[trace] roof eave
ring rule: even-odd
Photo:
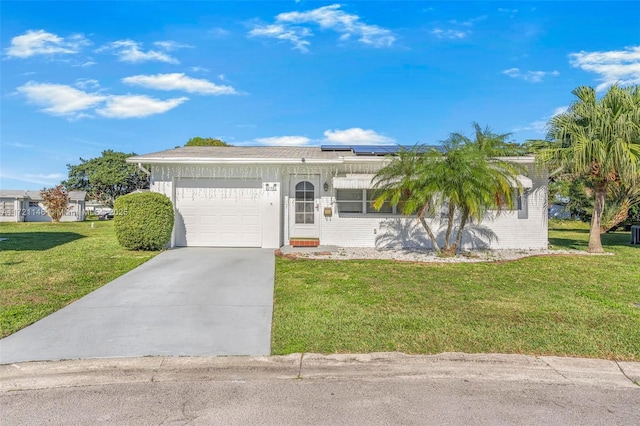
[[[141,156],[127,158],[126,162],[135,164],[139,163],[148,164],[239,164],[243,165],[252,164],[339,164],[344,162],[343,157],[332,159],[296,158],[220,158],[186,157],[172,158],[168,157],[158,158],[152,158]]]

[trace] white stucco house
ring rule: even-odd
[[[0,222],[50,222],[51,218],[47,213],[43,203],[43,199],[39,191],[33,190],[0,190]],[[65,222],[76,221],[83,221],[85,217],[85,205],[87,198],[87,193],[84,191],[70,191],[69,194],[70,199],[67,210],[60,220]]]
[[[393,206],[383,206],[380,212],[372,209],[372,176],[389,161],[389,147],[337,146],[309,147],[264,147],[184,147],[128,158],[128,162],[136,164],[151,174],[151,191],[163,193],[172,200],[175,210],[175,221],[171,246],[202,246],[278,248],[284,245],[313,246],[320,244],[350,247],[430,247],[430,242],[415,217],[400,215]],[[469,225],[462,244],[467,248],[480,247],[500,249],[539,249],[548,247],[547,196],[547,175],[535,170],[533,156],[508,158],[513,161],[524,165],[529,172],[519,178],[524,191],[515,210],[489,216],[478,225]],[[434,228],[444,232],[439,225],[440,217],[429,218]]]

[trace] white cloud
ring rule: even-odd
[[[304,39],[312,34],[311,31],[306,28],[296,27],[289,27],[278,24],[268,24],[270,25],[258,26],[256,27],[249,32],[249,36],[274,38],[280,40],[291,42],[294,46],[294,48],[302,52],[308,52],[308,47],[311,43]]]
[[[551,117],[564,113],[568,110],[568,106],[564,105],[566,106],[561,106],[556,108],[553,112],[551,116]]]
[[[276,23],[267,25],[259,25],[249,32],[249,36],[257,36],[268,37],[291,42],[295,48],[305,53],[311,43],[305,39],[313,35],[311,31],[302,25],[309,24],[318,25],[321,29],[334,31],[340,34],[339,40],[345,41],[354,36],[360,42],[375,47],[389,47],[397,40],[391,31],[380,26],[363,23],[358,15],[348,13],[342,10],[340,4],[334,4],[302,12],[288,12],[278,14],[275,19]]]
[[[18,93],[25,95],[28,101],[35,104],[43,107],[43,111],[50,114],[58,116],[65,116],[71,118],[79,118],[83,116],[82,112],[105,100],[106,96],[96,93],[88,93],[66,85],[43,83],[39,83],[31,81],[17,88]]]
[[[209,34],[216,37],[222,37],[226,36],[230,34],[230,31],[220,27],[216,27],[209,30],[208,33]]]
[[[166,51],[172,51],[185,48],[193,48],[194,46],[187,44],[185,44],[170,40],[165,40],[167,41],[157,41],[153,43],[156,46]]]
[[[141,43],[131,40],[120,40],[108,44],[98,49],[98,52],[107,51],[111,51],[118,57],[120,61],[134,63],[138,63],[152,61],[162,62],[176,64],[180,62],[177,59],[163,52],[153,50],[143,51]]]
[[[76,80],[75,85],[77,87],[84,90],[91,89],[96,89],[100,88],[100,85],[98,81],[94,79],[85,78],[81,78],[81,79]]]
[[[116,96],[111,96],[106,99],[106,105],[102,108],[97,109],[96,112],[102,116],[110,118],[138,118],[166,112],[178,106],[189,99],[185,97],[163,100],[141,95],[118,95]]]
[[[194,72],[202,72],[204,73],[209,72],[209,69],[208,69],[204,67],[198,66],[194,66],[189,69]]]
[[[56,116],[60,116],[72,119],[91,117],[91,112],[96,112],[104,117],[113,118],[137,118],[167,112],[189,99],[185,97],[163,100],[141,95],[113,95],[101,93],[90,93],[67,85],[31,82],[17,88],[17,92],[24,95],[29,102],[44,107],[41,111]],[[87,87],[99,87],[99,83],[95,80],[79,81]]]
[[[550,114],[538,120],[536,120],[526,125],[514,128],[512,131],[514,132],[523,131],[532,131],[539,134],[544,135],[548,130],[547,126],[549,119],[559,114],[566,112],[569,106],[561,106],[555,108]]]
[[[502,73],[512,78],[517,78],[526,81],[534,83],[538,83],[543,81],[546,76],[558,76],[559,74],[558,70],[550,71],[522,71],[518,68],[510,68],[502,71]]]
[[[301,146],[308,145],[311,139],[303,136],[280,136],[274,137],[258,138],[253,140],[261,145],[276,146]]]
[[[25,144],[18,142],[9,142],[11,143],[7,143],[6,145],[15,147],[27,149],[28,148],[32,148],[32,145]]]
[[[26,174],[23,176],[34,179],[50,181],[54,180],[58,180],[62,179],[66,177],[64,174],[60,173],[52,173],[48,174]]]
[[[233,87],[225,85],[217,85],[205,79],[198,79],[186,76],[184,73],[171,73],[167,74],[147,75],[138,75],[127,77],[122,79],[123,83],[154,89],[167,91],[176,90],[181,90],[190,93],[196,93],[206,95],[229,95],[238,93]]]
[[[569,55],[571,65],[589,72],[599,74],[597,81],[601,82],[596,88],[598,91],[603,90],[616,83],[623,85],[637,84],[640,83],[640,46],[627,47],[623,50],[603,51],[587,52],[583,51]]]
[[[476,22],[479,22],[484,20],[487,19],[487,15],[484,15],[473,18],[471,18],[465,21],[451,20],[448,21],[449,24],[465,26],[463,27],[469,27],[473,26]]]
[[[310,23],[314,23],[325,29],[330,29],[342,34],[342,39],[353,35],[357,37],[360,42],[378,47],[384,47],[389,46],[394,43],[395,37],[390,30],[378,26],[363,23],[358,15],[350,14],[340,10],[341,5],[335,4],[304,12],[291,12],[278,14],[276,18],[278,22],[287,22],[297,24]]]
[[[37,55],[76,54],[85,46],[91,44],[83,35],[77,34],[64,38],[52,33],[42,30],[28,30],[25,34],[12,38],[10,47],[6,48],[5,51],[8,57],[22,58],[26,58]]]
[[[514,128],[512,132],[525,131],[533,131],[539,134],[545,134],[547,129],[547,124],[548,120],[537,120],[530,123],[526,125]]]
[[[7,172],[5,169],[0,172],[0,179],[9,179],[18,181],[31,183],[35,184],[48,186],[54,183],[58,183],[61,179],[65,177],[49,179],[40,177],[40,175],[30,174],[20,174],[11,172]],[[50,175],[43,175],[45,176],[49,176],[53,175],[56,176],[60,174],[52,174]]]
[[[367,130],[360,128],[350,128],[343,130],[326,130],[324,133],[325,138],[324,142],[331,144],[335,144],[346,145],[351,144],[355,145],[360,144],[395,144],[395,139],[379,134],[372,130]]]
[[[440,23],[431,30],[430,34],[440,39],[457,40],[465,39],[473,33],[472,29],[476,23],[487,19],[487,15],[483,15],[477,17],[468,19],[464,21],[452,20],[447,21],[446,24]]]
[[[435,28],[431,32],[435,37],[442,39],[463,39],[467,37],[470,33],[469,31],[450,29]]]

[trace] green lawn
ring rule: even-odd
[[[437,353],[445,351],[550,354],[640,360],[640,309],[633,305],[640,303],[640,247],[630,247],[628,232],[604,235],[605,248],[615,256],[579,256],[535,257],[511,262],[472,264],[416,264],[387,261],[345,261],[277,259],[273,339],[273,353],[402,351],[408,353]],[[86,223],[42,223],[0,224],[0,248],[0,327],[4,337],[51,313],[139,265],[158,253],[127,251],[117,244],[111,222],[95,222],[95,230]],[[549,237],[554,247],[585,249],[588,233],[585,225],[573,223],[554,223]]]
[[[633,304],[640,304],[640,247],[629,246],[629,232],[603,235],[604,248],[615,256],[556,256],[534,257],[511,262],[472,264],[414,264],[389,261],[337,261],[277,258],[272,350],[275,355],[299,352],[343,353],[356,352],[397,351],[408,353],[436,353],[454,351],[473,353],[487,352],[566,355],[640,361],[640,309]],[[586,249],[588,230],[584,224],[555,222],[550,231],[550,241],[554,248]]]
[[[3,337],[16,331],[65,306],[155,256],[158,252],[138,252],[125,250],[118,245],[113,230],[113,222],[96,222],[92,230],[90,222],[60,223],[0,223],[0,238],[8,238],[0,243],[0,330]]]

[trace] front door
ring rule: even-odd
[[[295,238],[319,238],[320,201],[319,196],[319,176],[315,175],[295,176],[291,175],[290,183],[289,211],[290,237]]]

